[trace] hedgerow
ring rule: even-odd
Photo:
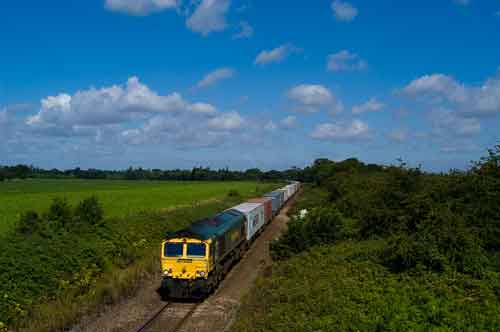
[[[320,159],[306,172],[314,182],[314,192],[324,192],[312,201],[309,194],[298,200],[300,205],[309,207],[307,216],[303,219],[292,217],[286,232],[270,246],[271,255],[275,260],[271,276],[266,280],[261,280],[251,293],[241,312],[241,320],[236,330],[243,331],[500,331],[500,145],[465,172],[453,171],[441,174],[430,174],[402,163],[398,166],[378,167],[363,164],[352,159],[338,163]]]

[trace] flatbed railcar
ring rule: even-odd
[[[231,208],[214,216],[197,221],[188,227],[179,231],[167,233],[161,247],[161,265],[163,273],[163,277],[160,290],[163,297],[172,298],[184,298],[199,299],[204,298],[214,291],[231,267],[235,263],[242,257],[248,248],[271,220],[273,216],[277,215],[286,202],[298,191],[299,183],[291,182],[290,184],[265,195],[261,198],[254,199]]]

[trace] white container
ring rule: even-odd
[[[284,202],[287,202],[290,196],[289,197],[288,189],[285,187],[278,189],[278,191],[283,191],[284,193]]]
[[[253,239],[258,231],[265,225],[264,204],[260,203],[243,203],[231,208],[240,212],[244,214],[247,220],[246,223],[246,230],[247,242]]]

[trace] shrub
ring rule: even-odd
[[[41,221],[37,213],[33,211],[27,211],[22,213],[21,214],[19,220],[16,226],[16,232],[20,233],[21,234],[31,234],[38,231],[40,226]]]
[[[73,218],[73,212],[71,207],[68,202],[66,198],[55,197],[52,202],[47,213],[46,213],[44,217],[53,228],[66,228],[71,222]]]
[[[330,244],[342,239],[352,238],[356,233],[356,222],[351,219],[344,218],[336,208],[331,206],[327,207],[311,209],[305,219],[291,219],[288,224],[288,229],[279,239],[271,243],[270,248],[272,258],[276,260],[285,259],[293,255],[303,251],[315,245]]]
[[[74,213],[74,217],[76,221],[83,224],[92,225],[98,225],[103,221],[104,213],[102,206],[96,196],[91,197],[86,199],[80,202],[76,207]]]

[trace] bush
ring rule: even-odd
[[[336,208],[330,207],[317,208],[310,210],[305,219],[294,218],[289,221],[287,231],[277,240],[271,243],[270,247],[271,253],[271,257],[276,260],[286,259],[311,247],[317,245],[334,243],[339,240],[350,238],[356,234],[355,228],[357,224],[351,219],[344,218]]]
[[[24,234],[31,234],[38,231],[40,226],[41,221],[37,213],[33,211],[29,211],[21,213],[20,217],[15,229],[17,233]]]
[[[52,203],[49,208],[48,212],[43,216],[51,226],[55,229],[64,229],[68,227],[71,223],[73,219],[73,212],[71,207],[68,202],[65,198],[57,197],[53,199]]]
[[[75,209],[74,215],[75,221],[82,224],[93,225],[98,225],[103,221],[104,213],[102,206],[95,195],[91,197],[86,199],[80,202]]]

